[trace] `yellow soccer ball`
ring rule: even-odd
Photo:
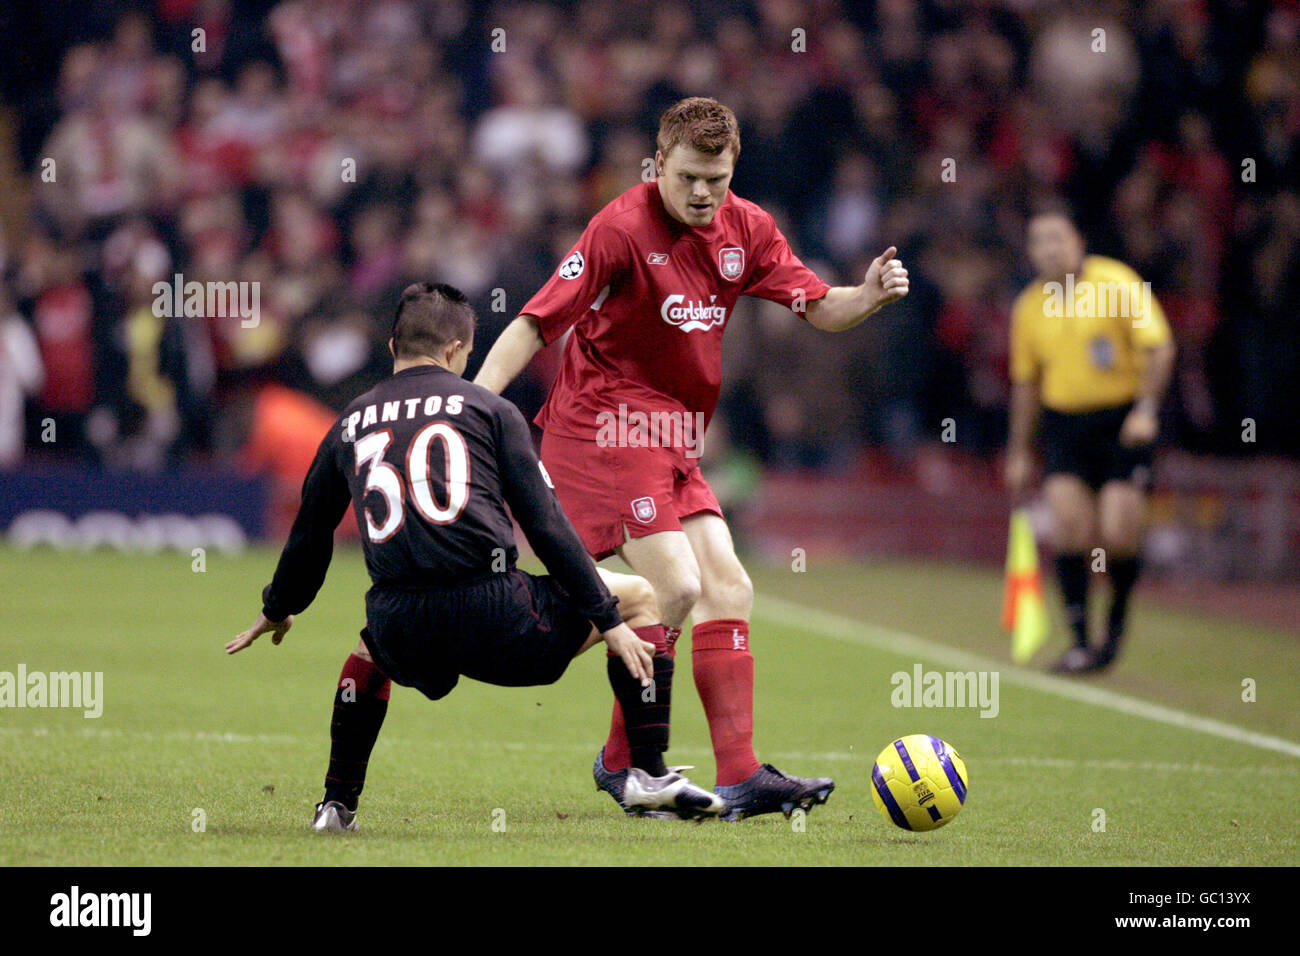
[[[965,762],[951,746],[935,736],[915,734],[895,740],[881,751],[872,770],[873,799],[884,818],[901,828],[914,831],[934,830],[948,823],[961,809],[967,799],[969,778]]]

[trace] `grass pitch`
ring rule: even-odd
[[[599,651],[578,660],[558,685],[504,690],[467,681],[439,704],[398,686],[373,757],[355,836],[322,838],[307,829],[326,765],[333,686],[363,622],[364,569],[358,551],[340,550],[318,599],[277,649],[267,640],[230,659],[221,646],[253,619],[277,554],[263,549],[233,560],[210,553],[201,573],[186,555],[62,554],[0,550],[0,671],[103,671],[105,703],[98,720],[67,709],[0,709],[0,863],[7,865],[681,864],[908,865],[1293,865],[1300,861],[1300,827],[1287,807],[1300,786],[1300,647],[1290,634],[1136,603],[1130,647],[1112,675],[1069,681],[1011,667],[997,623],[1001,585],[997,573],[951,566],[893,563],[819,565],[813,555],[806,572],[749,563],[759,595],[752,628],[757,667],[756,733],[760,757],[800,775],[833,774],[839,788],[800,824],[775,814],[730,825],[627,820],[591,784],[590,765],[607,729],[610,696]],[[961,751],[971,771],[970,798],[953,824],[929,834],[910,834],[886,824],[873,805],[868,777],[875,754],[897,736],[918,732],[939,735]],[[1000,673],[997,717],[981,717],[979,708],[897,708],[891,676],[919,664],[927,671],[986,669]],[[713,761],[682,638],[669,762],[696,764],[696,782],[712,785]],[[1255,702],[1242,701],[1245,679],[1256,681]]]

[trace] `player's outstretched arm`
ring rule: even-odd
[[[261,636],[267,633],[272,633],[272,644],[278,645],[292,625],[293,617],[291,614],[282,621],[276,622],[269,621],[261,611],[251,627],[240,634],[225,645],[226,654],[233,654],[249,646]]]
[[[520,314],[506,327],[491,348],[474,382],[499,395],[527,365],[544,344],[536,317],[526,314]]]
[[[855,287],[842,286],[829,289],[825,295],[807,304],[806,317],[809,324],[821,330],[834,332],[850,330],[880,308],[906,296],[909,288],[908,274],[901,261],[895,257],[898,248],[891,246],[871,263],[862,284]]]
[[[304,483],[301,504],[272,580],[262,593],[263,607],[253,625],[225,645],[226,653],[232,654],[244,649],[264,633],[273,633],[273,643],[278,645],[291,625],[293,614],[300,612],[310,604],[324,581],[332,556],[334,533],[351,500],[347,482],[336,461],[337,441],[340,425],[336,423],[322,441]]]

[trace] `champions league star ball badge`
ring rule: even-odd
[[[582,254],[578,251],[574,251],[561,265],[558,271],[559,277],[569,280],[575,279],[582,274],[585,266],[585,262]]]

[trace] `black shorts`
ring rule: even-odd
[[[480,578],[453,588],[410,588],[373,587],[366,593],[367,625],[360,634],[376,665],[396,683],[416,688],[434,701],[447,695],[463,676],[500,686],[533,686],[553,683],[560,678],[592,630],[591,622],[574,609],[565,591],[550,576],[534,576],[517,569]]]
[[[1133,482],[1144,489],[1149,483],[1153,452],[1153,446],[1124,447],[1119,440],[1122,424],[1134,405],[1130,403],[1118,407],[1080,413],[1063,413],[1044,408],[1042,412],[1040,431],[1046,474],[1068,474],[1076,476],[1095,491],[1110,481]]]

